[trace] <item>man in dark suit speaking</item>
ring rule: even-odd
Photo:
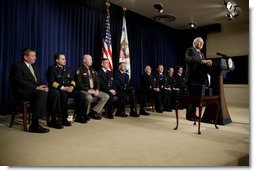
[[[208,74],[207,67],[208,67],[212,66],[212,62],[211,60],[207,60],[201,50],[203,48],[204,42],[202,38],[200,37],[198,37],[194,39],[193,43],[193,47],[188,48],[186,51],[185,57],[186,61],[186,68],[185,79],[188,90],[189,91],[192,84],[203,84],[208,85],[209,83],[208,78]],[[196,117],[196,110],[195,108],[190,106],[187,110],[186,117],[189,120],[193,120],[194,117]]]
[[[22,50],[22,60],[13,66],[10,77],[12,85],[13,93],[15,97],[21,100],[29,100],[31,104],[32,121],[29,127],[29,132],[42,133],[50,132],[49,131],[49,129],[43,128],[43,127],[39,125],[38,121],[42,116],[46,114],[47,97],[48,87],[44,84],[43,83],[39,76],[37,68],[33,65],[35,63],[36,59],[36,54],[35,50],[28,48]]]

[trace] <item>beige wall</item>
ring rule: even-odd
[[[249,106],[249,86],[247,85],[228,84],[224,84],[224,88],[225,98],[228,105],[239,105],[247,107]]]
[[[249,53],[249,25],[247,24],[237,24],[232,22],[228,22],[228,23],[222,25],[221,30],[221,32],[215,32],[208,34],[207,41],[207,57],[214,57],[216,56],[216,52],[220,52],[228,55],[234,57],[232,56],[237,56],[248,55]]]
[[[207,57],[211,58],[212,57],[217,57],[216,52],[220,52],[232,57],[237,56],[249,55],[249,25],[247,24],[236,24],[232,22],[229,22],[223,25],[222,26],[222,31],[220,32],[216,32],[208,34],[207,41]],[[225,96],[227,104],[238,105],[236,104],[247,106],[249,105],[249,86],[247,85],[235,85],[225,84],[224,87]]]

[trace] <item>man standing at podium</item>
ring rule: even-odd
[[[211,60],[207,60],[204,55],[201,51],[203,47],[204,43],[203,39],[200,37],[198,37],[194,39],[193,43],[193,47],[188,48],[186,51],[185,57],[186,63],[186,70],[185,79],[188,91],[191,95],[191,90],[190,88],[192,84],[201,84],[209,86],[208,74],[207,67],[208,67],[212,66],[212,62]],[[191,120],[193,120],[196,116],[196,108],[190,105],[187,109],[186,115],[186,119]]]

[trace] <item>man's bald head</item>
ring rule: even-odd
[[[92,62],[92,58],[91,55],[87,54],[83,55],[83,64],[89,67],[91,66],[93,61]]]

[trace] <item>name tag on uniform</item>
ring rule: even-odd
[[[87,76],[87,73],[82,74],[85,76]]]

